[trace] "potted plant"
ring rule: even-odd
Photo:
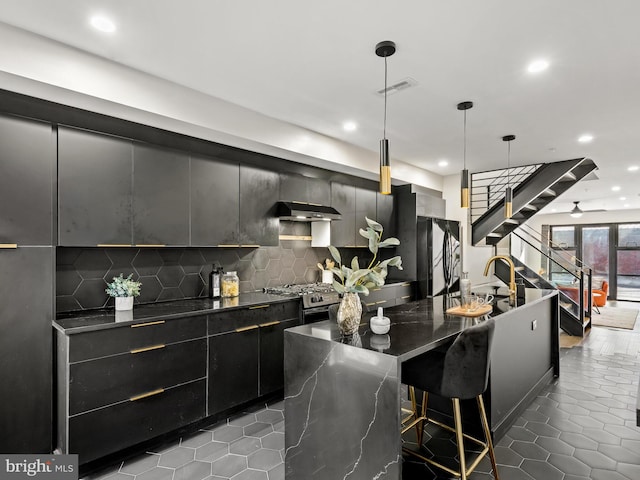
[[[368,249],[374,255],[366,267],[361,268],[357,256],[353,257],[349,266],[343,264],[339,251],[333,246],[328,247],[331,254],[337,265],[330,269],[334,273],[333,288],[343,295],[337,315],[338,324],[343,334],[350,335],[357,332],[361,319],[362,307],[358,294],[369,295],[369,289],[384,285],[388,272],[388,268],[392,266],[402,270],[402,261],[400,256],[395,256],[389,259],[380,261],[378,255],[380,248],[400,245],[399,239],[392,237],[382,240],[383,228],[380,223],[365,217],[368,227],[364,229],[359,229],[359,234],[363,237],[368,239]]]
[[[143,283],[131,279],[133,274],[129,274],[128,277],[124,278],[122,273],[117,277],[113,277],[113,282],[107,284],[107,289],[105,290],[108,295],[115,298],[115,308],[117,311],[122,310],[133,310],[133,299],[140,295],[140,288]]]

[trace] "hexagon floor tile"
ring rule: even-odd
[[[640,373],[640,325],[633,331],[627,331],[594,327],[581,346],[561,350],[561,376],[544,390],[531,404],[504,437],[497,442],[496,454],[500,476],[503,480],[521,479],[526,480],[637,480],[640,476],[640,428],[635,427],[635,405],[635,395],[613,395],[613,403],[609,391],[612,386],[637,392]],[[214,425],[155,450],[110,466],[102,474],[93,474],[86,479],[135,480],[197,480],[204,479],[259,480],[284,480],[284,435],[282,431],[284,403],[281,401]],[[449,478],[413,458],[405,457],[403,465],[403,479],[431,480]],[[490,462],[485,457],[468,479],[473,480],[493,479]],[[442,447],[449,452],[452,443],[443,438]],[[583,390],[587,395],[577,393]]]

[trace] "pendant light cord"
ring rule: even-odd
[[[508,146],[508,160],[507,179],[507,189],[510,185],[510,144],[511,140],[507,142]]]
[[[385,55],[384,59],[385,71],[384,93],[384,112],[383,133],[383,139],[386,139],[386,130],[387,108],[387,58]]]

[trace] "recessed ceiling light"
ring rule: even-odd
[[[625,209],[626,208],[630,207],[630,204],[624,204]]]
[[[578,142],[583,143],[588,143],[592,141],[593,140],[593,136],[589,134],[583,134],[578,138]]]
[[[627,170],[631,172],[636,171],[638,171],[640,168],[640,167],[636,165],[631,165],[633,166],[629,166]]]
[[[443,159],[439,161],[438,164],[439,167],[444,167],[448,166],[449,162],[445,159]]]
[[[623,196],[619,198],[621,201],[627,200],[625,199],[627,198]]]
[[[347,121],[343,123],[343,128],[345,131],[350,132],[357,130],[357,125],[355,122],[351,121]]]
[[[620,191],[621,189],[621,187],[616,185],[617,186],[612,186],[611,190],[614,191]]]
[[[90,20],[90,24],[96,29],[103,32],[107,33],[111,33],[116,30],[116,26],[114,22],[108,18],[101,15],[95,15]]]
[[[557,210],[558,209],[555,208],[551,209],[551,212],[557,212]]]
[[[528,65],[527,69],[529,73],[537,73],[541,72],[545,70],[549,67],[549,62],[543,59],[539,59],[532,62]]]

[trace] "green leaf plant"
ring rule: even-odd
[[[113,282],[107,284],[107,289],[105,290],[108,295],[112,297],[127,297],[131,296],[136,297],[140,295],[140,287],[143,283],[132,280],[132,274],[128,275],[128,277],[124,278],[122,273],[117,277],[113,277]]]
[[[368,239],[368,249],[374,255],[367,268],[360,268],[358,257],[353,257],[349,266],[342,264],[341,255],[336,247],[332,246],[327,247],[336,264],[331,270],[334,275],[333,288],[339,293],[361,293],[368,296],[370,289],[384,285],[388,271],[388,267],[395,267],[402,271],[402,261],[399,255],[383,261],[378,260],[379,248],[400,245],[399,239],[392,237],[382,240],[383,228],[380,223],[365,217],[368,227],[365,229],[359,228],[359,234],[363,237]]]

